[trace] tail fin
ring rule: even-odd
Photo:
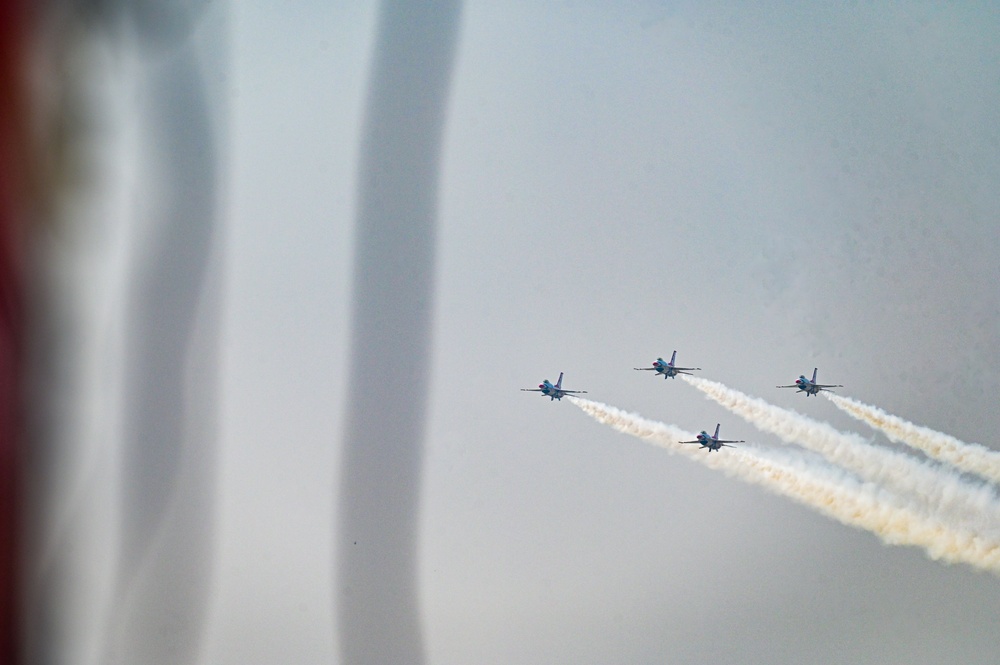
[[[677,353],[675,349],[672,354],[671,360],[669,364],[671,365],[671,366],[675,364],[676,354]]]
[[[814,372],[812,376],[812,383],[814,383],[815,384],[817,380],[817,374],[818,368],[814,368]]]
[[[563,379],[563,373],[561,372],[559,376],[559,378],[555,386],[557,389],[561,388],[561,384]]]
[[[717,440],[719,436],[720,428],[720,424],[717,424],[717,425],[714,436],[713,438]]]

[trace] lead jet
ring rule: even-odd
[[[777,388],[796,388],[801,392],[805,392],[807,396],[815,395],[824,390],[830,391],[829,388],[840,387],[844,387],[839,384],[819,384],[816,382],[817,378],[817,370],[815,367],[811,380],[802,375],[797,379],[793,385],[777,386]]]
[[[585,393],[588,391],[570,390],[561,389],[563,374],[561,371],[558,381],[553,385],[547,378],[542,382],[537,389],[521,389],[522,391],[537,392],[541,392],[543,396],[549,396],[550,400],[561,400],[563,396]]]
[[[714,435],[710,435],[704,430],[697,435],[695,441],[682,441],[681,444],[701,444],[701,448],[707,448],[711,451],[718,451],[722,446],[732,447],[736,447],[728,444],[746,442],[742,440],[719,440],[719,434],[720,426],[718,423]]]
[[[678,374],[690,374],[694,370],[700,370],[701,368],[675,367],[676,353],[675,349],[669,362],[664,361],[661,357],[652,363],[652,367],[646,368],[633,368],[639,371],[647,371],[651,370],[663,375],[664,379],[673,378]]]

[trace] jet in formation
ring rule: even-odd
[[[663,375],[664,379],[669,378],[673,378],[678,374],[690,374],[694,370],[700,370],[701,368],[675,367],[676,353],[675,349],[669,362],[664,361],[661,357],[652,363],[652,367],[646,368],[633,368],[639,371],[653,371]]]
[[[777,386],[779,388],[797,388],[799,392],[805,392],[807,396],[815,395],[824,390],[830,391],[829,388],[840,387],[844,387],[839,384],[817,384],[817,370],[815,367],[811,380],[802,375],[797,379],[793,385]]]
[[[543,396],[548,396],[552,400],[561,400],[563,396],[586,393],[588,391],[572,390],[568,390],[562,389],[561,385],[563,377],[563,373],[561,371],[558,381],[553,385],[547,378],[542,382],[537,389],[521,389],[522,391],[535,392],[541,392]]]
[[[718,451],[722,446],[732,447],[736,447],[729,444],[746,442],[742,440],[723,440],[719,439],[719,434],[720,426],[718,423],[714,435],[710,435],[704,430],[697,435],[695,441],[682,441],[681,444],[701,444],[701,448],[707,448],[711,451]]]

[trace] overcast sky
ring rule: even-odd
[[[968,441],[996,447],[1000,322],[1000,13],[986,4],[890,3],[884,4],[637,2],[465,3],[462,15],[442,147],[431,370],[419,517],[418,584],[427,663],[995,663],[1000,579],[962,566],[944,567],[914,548],[894,548],[787,501],[605,428],[573,406],[518,391],[565,372],[564,388],[589,390],[592,398],[697,432],[720,423],[725,437],[783,445],[705,399],[689,385],[632,371],[678,349],[678,363],[704,368],[702,375],[889,445],[824,401],[773,389],[818,366],[820,381],[845,384],[843,393]],[[237,3],[228,9],[228,74],[218,79],[228,121],[221,138],[225,263],[213,580],[203,663],[335,663],[339,652],[332,603],[338,464],[347,415],[352,259],[362,128],[377,16],[371,3],[312,3],[295,8]],[[386,385],[399,381],[405,356],[360,359]]]

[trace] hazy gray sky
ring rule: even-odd
[[[765,4],[636,1],[607,9],[604,3],[465,3],[444,132],[428,423],[420,508],[418,583],[428,663],[994,663],[1000,579],[964,567],[939,565],[914,548],[884,548],[876,538],[601,426],[572,406],[518,391],[565,371],[565,388],[588,390],[598,400],[697,432],[720,422],[725,436],[780,445],[682,383],[631,371],[677,349],[679,362],[704,368],[702,375],[887,444],[826,402],[773,389],[818,366],[821,380],[847,385],[844,393],[960,438],[996,447],[1000,322],[1000,122],[1000,13],[983,3]],[[217,83],[230,93],[224,175],[227,246],[214,585],[203,663],[333,663],[339,654],[331,604],[334,509],[347,392],[351,277],[359,150],[376,15],[369,3],[231,6],[230,73]],[[406,357],[363,358],[369,373],[390,387],[405,375]]]

